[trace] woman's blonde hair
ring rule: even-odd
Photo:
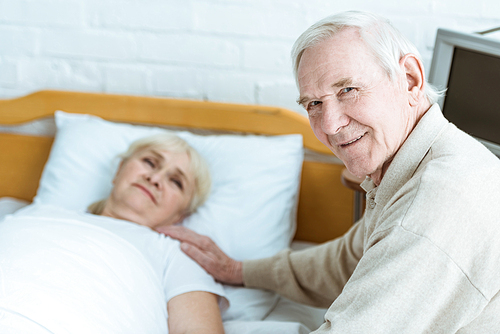
[[[174,153],[187,153],[190,159],[190,169],[193,174],[195,184],[193,196],[187,209],[188,214],[195,212],[197,208],[203,204],[209,196],[211,185],[211,178],[208,164],[200,154],[183,139],[173,134],[167,133],[163,133],[139,139],[133,142],[125,152],[119,155],[123,163],[137,152],[144,149],[155,149],[162,150]],[[107,199],[103,199],[92,204],[88,208],[89,212],[95,214],[101,214],[105,206]]]

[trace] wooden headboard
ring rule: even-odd
[[[306,117],[286,109],[256,105],[244,105],[175,99],[47,90],[34,93],[20,98],[0,100],[0,125],[17,125],[35,120],[52,116],[57,109],[72,113],[88,113],[113,121],[223,131],[270,135],[298,133],[303,135],[304,147],[308,150],[324,157],[333,157],[332,153],[314,136]],[[340,236],[352,225],[354,208],[353,204],[354,192],[341,184],[342,164],[327,162],[305,160],[303,167],[298,210],[298,224],[295,240],[322,242]],[[8,196],[31,201],[36,192],[43,167],[48,157],[53,139],[49,137],[5,133],[0,133],[0,197]]]

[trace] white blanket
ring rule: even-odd
[[[10,326],[10,322],[23,323],[27,326],[43,328],[55,333],[167,333],[167,321],[166,302],[170,297],[189,291],[207,291],[224,296],[223,288],[179,250],[177,242],[136,224],[85,214],[74,213],[49,207],[36,208],[28,207],[20,213],[5,219],[0,225],[0,328]]]
[[[81,222],[58,218],[50,212],[36,216],[23,214],[3,220],[0,213],[0,333],[7,334],[88,333],[167,333],[164,292],[155,278],[154,270],[131,242],[108,231],[87,226]],[[226,334],[274,334],[278,333],[297,334],[309,333],[320,325],[325,311],[297,304],[266,291],[251,289],[226,287],[226,294],[233,305],[223,315]],[[140,237],[134,231],[129,237]],[[5,214],[12,214],[13,210],[4,210]],[[7,204],[1,198],[0,203]]]

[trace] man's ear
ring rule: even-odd
[[[408,95],[408,101],[411,106],[415,106],[419,104],[424,96],[425,82],[425,75],[422,63],[415,55],[411,54],[407,54],[401,58],[399,64],[404,73],[406,78],[404,87],[407,91]]]

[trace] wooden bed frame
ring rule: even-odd
[[[56,110],[62,110],[67,112],[93,114],[111,121],[202,129],[207,130],[272,135],[299,133],[303,135],[305,148],[322,156],[333,157],[332,153],[314,136],[306,117],[286,109],[256,105],[243,105],[175,99],[61,91],[47,91],[36,92],[20,98],[0,100],[0,125],[17,125],[35,120],[51,117]],[[352,225],[353,219],[354,192],[341,184],[341,173],[344,168],[342,164],[306,160],[303,165],[298,211],[298,224],[295,240],[323,242],[341,235]],[[35,194],[44,164],[47,160],[53,140],[49,137],[6,133],[0,133],[0,197],[7,196],[31,201]]]

